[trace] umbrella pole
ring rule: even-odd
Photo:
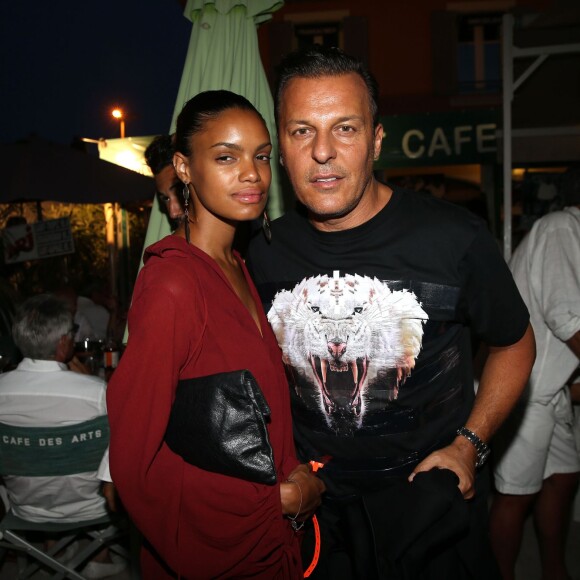
[[[116,224],[114,203],[105,203],[103,206],[105,217],[106,239],[109,258],[110,286],[111,296],[117,299],[117,286],[116,282],[117,278],[116,249]]]

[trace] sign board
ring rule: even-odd
[[[473,110],[407,115],[381,116],[379,120],[383,126],[384,132],[381,155],[375,164],[374,169],[402,167],[496,163],[496,135],[499,113],[495,108],[487,110]]]
[[[6,264],[46,258],[74,253],[75,249],[69,219],[64,217],[59,219],[42,221],[31,224],[22,224],[3,229],[2,233],[4,249],[4,258]]]

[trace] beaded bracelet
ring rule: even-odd
[[[304,522],[297,523],[296,519],[300,514],[302,506],[303,501],[303,497],[302,490],[300,484],[295,480],[290,478],[285,481],[291,483],[297,484],[300,494],[300,501],[298,510],[295,516],[286,516],[291,522],[292,527],[295,532],[299,531],[304,526]]]

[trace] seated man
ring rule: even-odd
[[[0,375],[0,422],[13,426],[28,427],[59,427],[80,423],[106,414],[105,382],[98,378],[70,371],[66,364],[73,354],[73,315],[66,303],[53,295],[41,294],[26,300],[16,312],[12,329],[14,341],[24,358],[15,370]],[[60,523],[97,519],[107,514],[106,500],[101,493],[101,484],[96,471],[65,476],[29,477],[4,475],[11,512],[19,517],[36,522],[54,521]],[[88,577],[95,578],[117,573],[124,567],[124,563],[111,563],[107,552],[103,551],[97,557],[98,562],[89,562],[83,573]]]

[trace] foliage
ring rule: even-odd
[[[44,291],[49,291],[63,284],[71,284],[81,290],[91,280],[96,278],[108,280],[110,273],[110,258],[106,238],[104,206],[97,204],[65,204],[49,202],[41,203],[42,219],[47,220],[65,217],[69,217],[75,246],[75,254],[14,264],[5,264],[2,256],[0,274],[7,278],[13,288],[20,296],[25,297]],[[148,213],[141,208],[136,212],[127,212],[129,220],[130,242],[131,246],[126,263],[119,264],[117,268],[125,268],[130,279],[130,288],[124,290],[130,292],[137,271],[146,230]],[[23,216],[29,224],[37,221],[38,206],[34,203],[0,205],[0,228],[4,228],[9,217]]]

